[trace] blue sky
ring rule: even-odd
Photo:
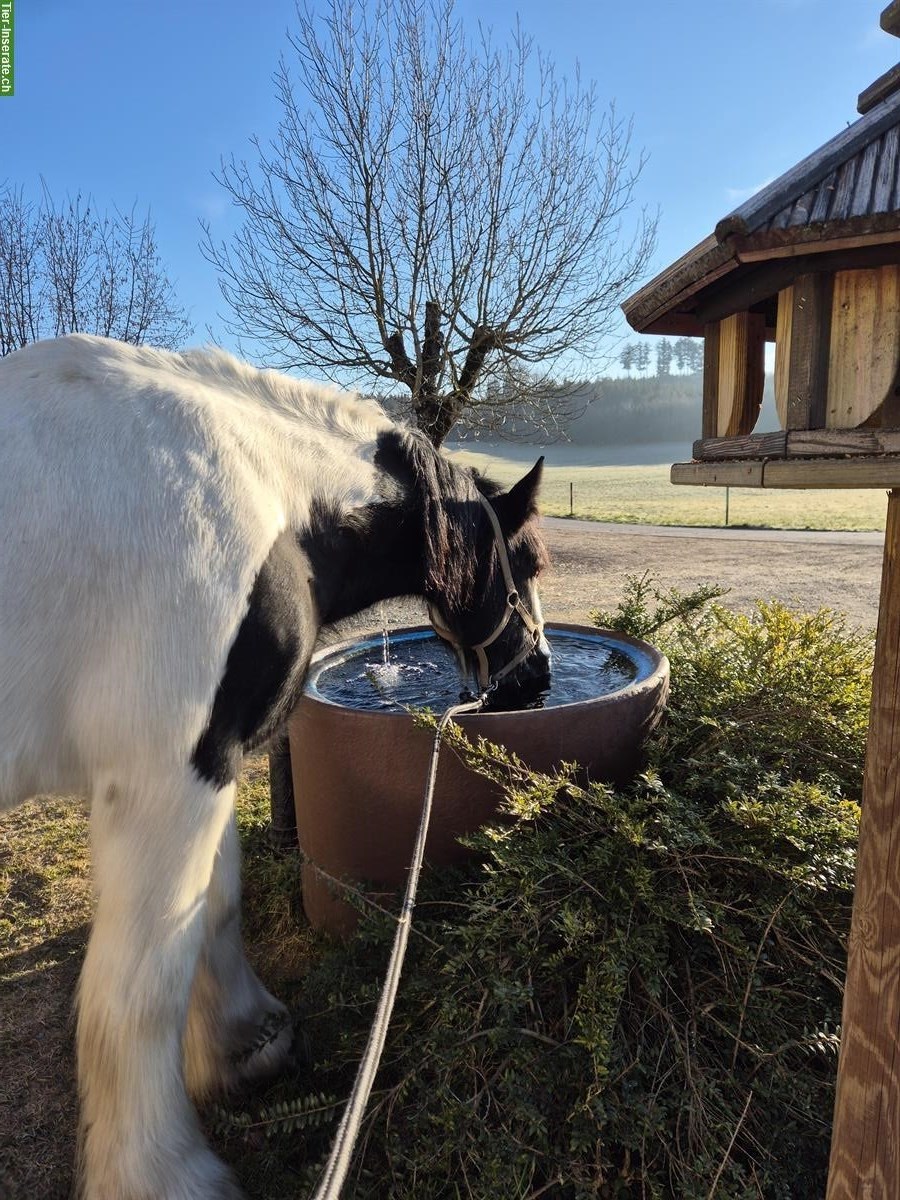
[[[269,136],[279,120],[271,77],[295,13],[294,0],[198,0],[97,0],[77,6],[62,0],[19,0],[16,13],[16,95],[0,101],[0,180],[38,195],[42,175],[55,197],[90,191],[99,207],[151,207],[161,254],[202,341],[208,325],[218,333],[220,304],[214,272],[198,252],[200,218],[210,219],[216,232],[226,234],[234,219],[212,174],[224,155],[248,156],[250,135]],[[722,215],[855,119],[857,94],[900,58],[900,42],[877,27],[882,0],[555,0],[458,1],[458,12],[469,23],[481,21],[503,36],[519,14],[524,28],[567,75],[579,64],[623,115],[634,115],[634,143],[650,155],[639,186],[639,201],[661,214],[655,270],[661,269],[710,232]]]

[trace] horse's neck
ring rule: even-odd
[[[355,614],[380,601],[407,595],[421,595],[424,587],[424,569],[421,539],[411,534],[401,504],[380,503],[371,505],[348,516],[322,509],[314,514],[310,529],[298,538],[311,563],[313,591],[321,623],[329,624]]]

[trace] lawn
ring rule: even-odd
[[[669,464],[597,466],[587,463],[584,448],[574,455],[569,448],[547,447],[540,508],[547,515],[620,523],[719,527],[725,525],[726,489],[719,487],[693,487],[669,483]],[[886,508],[883,490],[808,490],[728,488],[729,525],[767,528],[863,531],[884,529]],[[541,450],[526,446],[504,446],[475,451],[450,450],[452,460],[475,468],[507,486],[521,476]]]

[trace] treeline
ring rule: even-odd
[[[575,445],[636,445],[664,442],[691,442],[700,436],[702,409],[702,374],[660,374],[644,378],[605,378],[566,385],[567,401],[575,414],[562,431],[560,439]],[[492,441],[513,440],[544,442],[546,438],[529,433],[527,420],[517,422],[512,411],[503,432],[477,431],[458,424],[448,440]],[[772,378],[767,375],[762,412],[756,428],[770,431],[779,427],[774,405]]]
[[[645,375],[653,368],[656,377],[664,377],[672,374],[673,370],[679,373],[696,373],[702,371],[703,361],[703,342],[695,338],[682,337],[672,341],[664,337],[655,343],[655,357],[648,342],[644,341],[626,343],[619,355],[619,361],[623,369],[629,373],[636,372]]]
[[[699,436],[702,402],[702,377],[698,375],[670,375],[661,377],[601,379],[586,386],[583,393],[585,405],[582,415],[573,420],[566,431],[566,438],[576,445],[614,445],[677,441],[689,442]]]

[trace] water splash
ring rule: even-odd
[[[382,602],[380,608],[382,623],[382,650],[383,656],[382,661],[384,666],[390,666],[390,650],[389,635],[386,610]]]
[[[365,677],[376,691],[386,698],[391,697],[401,682],[402,672],[400,665],[391,662],[391,652],[387,616],[385,606],[383,602],[379,605],[382,627],[382,659],[380,663],[366,663]]]

